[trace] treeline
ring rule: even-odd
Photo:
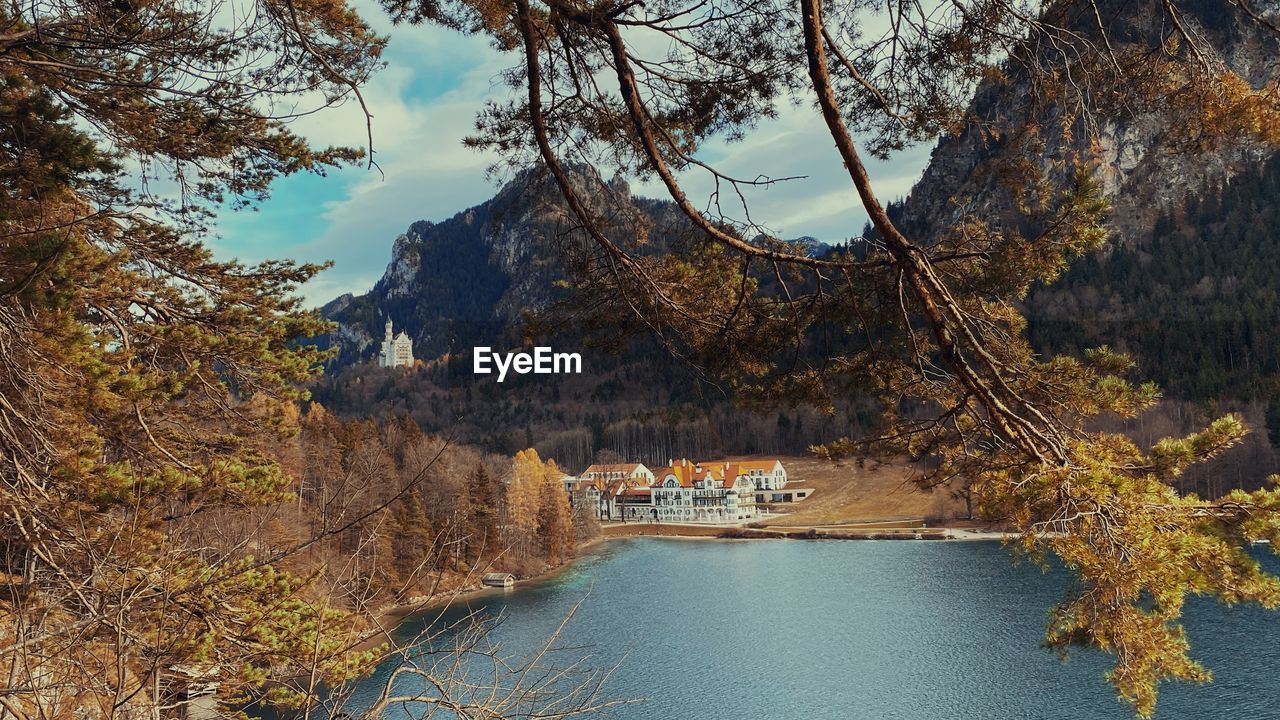
[[[1184,436],[1201,428],[1213,418],[1232,412],[1239,414],[1254,431],[1245,436],[1241,442],[1218,457],[1192,467],[1177,478],[1175,485],[1180,493],[1194,493],[1201,497],[1218,498],[1237,488],[1252,490],[1263,487],[1271,475],[1280,472],[1280,456],[1266,428],[1276,426],[1266,415],[1263,403],[1198,403],[1168,399],[1135,418],[1126,420],[1108,419],[1097,425],[1100,430],[1122,432],[1143,447],[1149,447],[1161,439]]]
[[[282,532],[275,542],[291,542],[301,538],[321,538],[289,561],[309,573],[319,573],[324,588],[352,609],[366,609],[475,584],[480,573],[498,570],[529,575],[571,559],[578,540],[591,538],[597,530],[589,514],[574,518],[556,462],[543,460],[535,450],[520,451],[514,458],[483,452],[422,431],[410,417],[398,416],[383,421],[343,419],[313,402],[300,419],[301,433],[280,451],[282,466],[297,479],[296,501],[273,526]]]
[[[875,415],[870,409],[861,417],[842,412],[830,415],[812,407],[803,406],[768,412],[748,412],[726,404],[723,408],[690,417],[679,417],[677,413],[657,413],[605,422],[605,414],[595,411],[585,416],[585,427],[556,432],[538,441],[535,446],[541,453],[563,459],[569,467],[580,468],[605,456],[644,463],[652,467],[664,465],[672,458],[709,458],[734,455],[795,455],[807,453],[810,446],[852,433],[863,432],[873,426]]]
[[[1197,402],[1236,401],[1276,404],[1280,366],[1280,287],[1275,270],[1280,266],[1280,155],[1243,171],[1219,192],[1202,197],[1188,195],[1182,202],[1159,213],[1148,236],[1079,260],[1058,283],[1034,290],[1027,303],[1031,337],[1037,348],[1050,353],[1075,353],[1104,343],[1133,353],[1143,377],[1157,381],[1170,396]]]
[[[322,377],[312,391],[315,398],[333,411],[347,417],[408,415],[424,430],[451,433],[487,451],[507,455],[531,447],[576,472],[605,450],[646,464],[666,462],[667,458],[749,454],[804,454],[811,445],[846,436],[864,435],[877,425],[878,412],[872,399],[856,399],[828,414],[807,405],[750,411],[737,406],[730,394],[695,378],[688,370],[659,351],[619,357],[585,349],[582,375],[540,375],[510,376],[500,385],[491,377],[473,376],[468,355],[430,360],[412,371],[383,369],[365,362]]]

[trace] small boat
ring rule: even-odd
[[[515,576],[509,573],[491,572],[484,575],[482,579],[482,584],[486,586],[508,588],[514,587],[515,581]]]

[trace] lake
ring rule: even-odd
[[[708,541],[665,539],[614,540],[552,580],[472,602],[471,608],[504,618],[490,634],[508,656],[530,653],[552,632],[575,604],[581,602],[560,643],[573,646],[558,662],[584,656],[592,667],[618,667],[606,688],[607,696],[644,701],[611,709],[611,715],[626,720],[826,720],[950,718],[960,720],[1060,720],[1134,717],[1103,680],[1110,658],[1095,652],[1077,652],[1065,663],[1040,646],[1048,608],[1063,595],[1067,574],[1012,563],[1010,553],[997,542],[837,541]],[[1199,598],[1188,604],[1187,624],[1195,655],[1216,673],[1210,685],[1165,684],[1156,718],[1280,718],[1280,616],[1254,607],[1227,608]],[[376,677],[361,687],[353,705],[365,704],[380,683]],[[426,620],[410,618],[400,629],[405,635],[418,631]]]

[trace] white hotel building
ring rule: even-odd
[[[683,458],[653,472],[641,464],[607,465],[591,465],[579,478],[566,478],[566,487],[574,501],[595,504],[600,519],[625,521],[731,523],[759,518],[758,491],[783,489],[787,483],[786,471],[777,460],[698,463]]]

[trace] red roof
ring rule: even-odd
[[[655,471],[655,483],[664,485],[668,476],[674,476],[681,487],[693,487],[696,481],[710,481],[714,484],[723,481],[724,477],[722,473],[723,467],[722,463],[704,464],[699,468],[698,464],[687,460],[683,460],[673,465]]]

